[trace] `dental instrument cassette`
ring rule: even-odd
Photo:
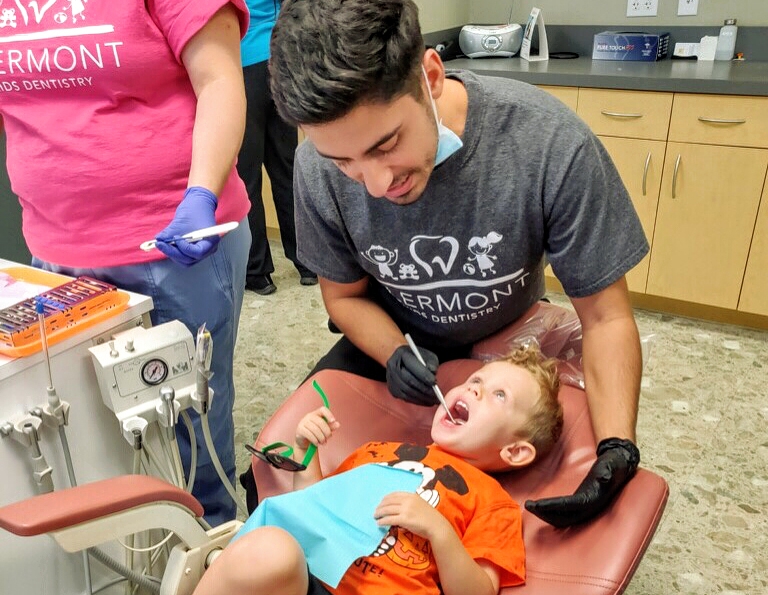
[[[130,296],[113,285],[88,277],[82,276],[56,286],[37,295],[23,300],[0,310],[0,354],[12,357],[21,357],[33,354],[42,349],[39,314],[36,309],[38,303],[43,303],[43,317],[48,346],[54,344],[121,311],[127,306]],[[33,276],[35,281],[48,286],[52,277],[58,282],[63,277],[56,275],[45,276],[43,271],[20,269],[13,269],[4,271],[25,280],[23,276]]]

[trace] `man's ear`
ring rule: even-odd
[[[443,85],[445,78],[445,68],[439,55],[434,49],[427,48],[422,59],[422,65],[426,73],[431,90],[432,96],[435,100],[442,95],[443,89]]]
[[[536,454],[536,449],[532,444],[526,441],[518,441],[509,444],[502,448],[499,455],[506,464],[513,468],[517,468],[526,466],[530,464],[534,461]]]

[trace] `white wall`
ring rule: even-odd
[[[422,33],[428,33],[458,27],[467,24],[469,21],[470,6],[474,2],[465,0],[415,0],[419,10]]]
[[[768,0],[699,0],[698,14],[694,16],[677,17],[678,0],[658,0],[658,17],[626,18],[626,0],[466,0],[469,10],[469,22],[480,24],[506,23],[512,9],[512,22],[522,23],[526,21],[532,7],[536,6],[541,9],[546,24],[602,25],[653,26],[721,26],[725,18],[736,18],[741,26],[768,26]],[[434,1],[429,4],[450,4],[446,2]],[[424,0],[418,4],[426,4]]]

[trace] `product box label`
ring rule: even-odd
[[[592,60],[648,61],[656,61],[665,57],[668,53],[669,41],[669,33],[663,33],[657,34],[626,32],[605,31],[594,35]]]

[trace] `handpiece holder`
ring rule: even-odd
[[[193,398],[193,405],[198,413],[203,414],[208,412],[213,393],[209,386],[210,379],[213,375],[210,369],[212,355],[213,343],[211,333],[206,329],[206,325],[204,324],[199,327],[196,340],[195,358],[196,380],[196,389]]]

